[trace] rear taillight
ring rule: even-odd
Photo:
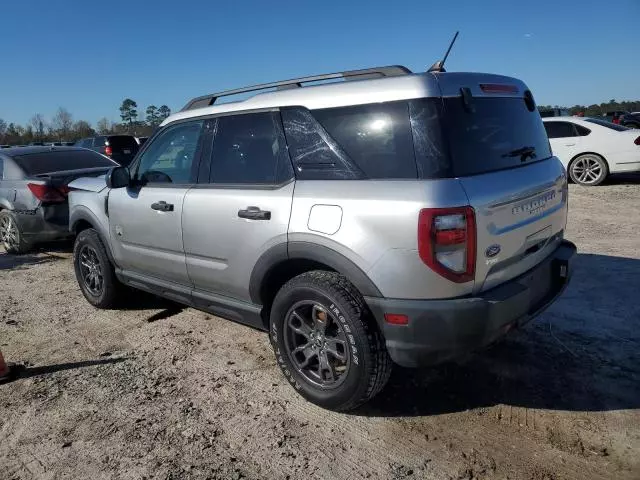
[[[640,145],[640,136],[636,138],[634,142],[635,145]]]
[[[476,234],[475,211],[470,207],[422,209],[419,214],[418,237],[418,249],[420,257],[427,266],[440,275],[456,283],[462,283],[474,280],[476,256]]]
[[[69,191],[68,187],[57,188],[41,184],[28,183],[27,186],[36,198],[42,202],[53,203],[61,203],[66,201],[66,197]]]
[[[620,122],[620,119],[618,118],[612,118],[612,123],[617,124],[621,123]]]
[[[107,145],[105,148],[105,155],[110,156],[111,156],[113,152],[112,147]]]

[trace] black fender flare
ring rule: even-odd
[[[109,243],[105,237],[99,226],[100,222],[96,216],[87,208],[79,205],[72,213],[69,220],[69,230],[75,234],[76,232],[76,227],[79,222],[84,221],[90,224],[97,233],[105,248],[108,257],[112,264],[117,267],[117,265],[114,259]]]
[[[253,269],[250,277],[249,290],[251,301],[257,304],[262,304],[261,293],[263,281],[267,278],[272,269],[284,262],[298,259],[317,262],[325,265],[346,277],[359,291],[363,296],[376,297],[382,297],[381,292],[361,268],[345,256],[330,248],[325,246],[303,241],[294,241],[286,243],[281,243],[271,247],[260,256]]]

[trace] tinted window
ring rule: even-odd
[[[417,174],[407,102],[394,102],[385,104],[375,104],[317,110],[312,111],[313,115],[332,137],[342,148],[353,162],[363,171],[368,179],[416,178]]]
[[[95,152],[88,150],[65,150],[60,151],[52,151],[15,156],[13,159],[24,172],[29,175],[36,175],[53,172],[99,167],[114,167],[116,164],[107,158]]]
[[[493,97],[471,98],[469,105],[465,106],[462,97],[443,98],[444,108],[444,131],[448,141],[454,175],[459,176],[472,175],[519,166],[523,164],[551,157],[548,139],[538,111],[529,111],[523,98],[499,98]],[[529,152],[533,151],[534,157],[517,153],[525,148]]]
[[[76,144],[76,146],[80,147],[85,148],[89,147],[91,144],[91,139],[80,139]]]
[[[574,126],[579,136],[587,136],[592,131],[580,125],[574,124]]]
[[[280,125],[280,119],[277,112],[259,113],[219,117],[212,152],[210,181],[214,183],[231,184],[275,184],[292,176],[290,162],[287,155],[284,138]],[[283,178],[278,170],[291,172]]]
[[[281,113],[290,156],[295,168],[296,178],[303,180],[323,180],[354,179],[363,178],[363,172],[353,165],[346,154],[315,119],[307,109],[301,108],[284,108]]]
[[[110,146],[115,150],[119,150],[128,149],[132,153],[137,150],[139,146],[134,137],[132,136],[108,136],[107,140]]]
[[[440,99],[427,99],[413,100],[409,102],[410,119],[419,178],[440,178],[449,177],[453,175],[442,127],[442,103]]]
[[[199,140],[202,129],[203,121],[195,121],[178,124],[167,128],[164,132],[155,137],[153,141],[143,153],[140,159],[135,177],[144,183],[170,183],[179,184],[190,183],[192,178],[192,168],[198,150]]]
[[[562,138],[578,136],[572,123],[564,122],[545,122],[544,125],[547,134],[550,139],[557,138]]]
[[[605,127],[616,131],[624,131],[628,130],[628,128],[621,125],[611,123],[611,122],[593,118],[584,118],[585,121]]]
[[[103,147],[105,144],[107,137],[103,136],[99,136],[94,138],[93,146],[96,147]]]

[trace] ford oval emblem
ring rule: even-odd
[[[492,244],[494,245],[490,245],[485,251],[486,258],[490,258],[494,257],[500,253],[501,249],[500,245],[496,244]]]

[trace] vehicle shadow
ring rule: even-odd
[[[100,365],[113,364],[125,361],[127,358],[121,357],[113,358],[83,361],[49,365],[34,367],[27,367],[23,365],[12,365],[9,380],[2,383],[8,383],[12,381],[34,377],[72,369],[83,368]]]
[[[612,174],[604,181],[603,185],[633,185],[640,184],[640,172],[629,172],[631,173],[626,173]]]
[[[48,263],[60,260],[64,260],[68,258],[59,254],[70,253],[73,251],[73,243],[68,241],[61,241],[42,244],[37,245],[34,249],[27,253],[19,255],[7,253],[3,248],[0,248],[0,270],[6,270],[23,269],[30,266],[39,264]]]
[[[470,356],[463,361],[419,370],[396,368],[387,386],[382,393],[354,413],[366,416],[421,416],[455,412],[501,404],[530,408],[575,411],[603,411],[640,408],[640,303],[637,298],[640,281],[640,260],[600,255],[580,254],[576,260],[572,282],[563,295],[551,308],[523,329],[512,334],[494,346]]]

